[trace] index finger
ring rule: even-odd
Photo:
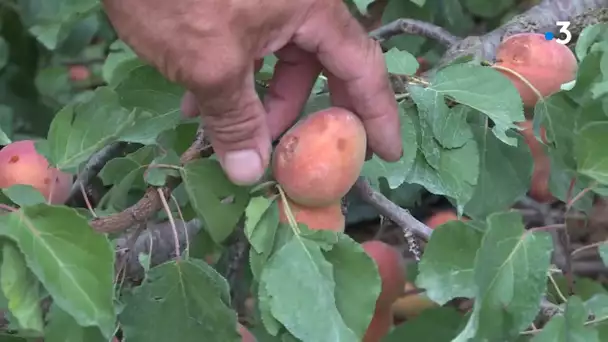
[[[373,152],[383,159],[389,161],[399,160],[402,154],[402,144],[397,103],[391,88],[383,55],[379,44],[368,36],[362,27],[349,12],[343,1],[322,1],[323,5],[312,11],[308,19],[297,32],[293,41],[303,49],[316,54],[319,61],[337,83],[339,96],[334,97],[340,105],[351,110],[360,116],[366,128],[369,145]]]

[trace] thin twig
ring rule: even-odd
[[[404,230],[409,229],[420,238],[428,241],[431,235],[433,230],[412,216],[407,210],[400,207],[391,201],[379,192],[373,189],[367,180],[363,178],[359,178],[354,186],[362,200],[372,206],[382,215],[387,217],[397,225]]]
[[[169,220],[170,225],[174,236],[175,256],[176,260],[181,258],[180,247],[180,240],[178,234],[176,225],[168,203],[161,189],[157,189],[161,202],[162,206],[164,209]]]
[[[387,40],[394,36],[402,34],[409,34],[424,37],[435,40],[447,47],[455,44],[461,40],[462,38],[455,36],[448,31],[436,25],[418,20],[402,18],[380,27],[370,32],[369,35],[380,42]]]

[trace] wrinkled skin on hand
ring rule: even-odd
[[[402,153],[399,121],[396,104],[389,83],[382,53],[377,43],[370,39],[340,0],[103,0],[106,11],[120,38],[133,48],[140,57],[155,67],[170,80],[182,84],[189,90],[182,101],[182,111],[189,117],[201,115],[206,133],[225,171],[232,181],[238,184],[252,184],[261,177],[270,160],[271,142],[293,123],[307,99],[315,79],[322,70],[329,80],[332,104],[350,109],[361,117],[365,125],[370,149],[384,160],[397,161]],[[269,91],[262,103],[254,89],[254,60],[274,52],[279,59]]]

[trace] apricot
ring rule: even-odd
[[[68,199],[73,180],[73,176],[54,168],[50,168],[47,159],[37,152],[33,140],[23,140],[11,143],[0,150],[0,188],[7,188],[16,184],[29,185],[33,187],[39,191],[50,204],[62,204]]]
[[[91,72],[88,67],[87,67],[83,65],[73,65],[69,67],[69,77],[71,81],[83,81],[89,79],[91,76]]]
[[[309,115],[291,128],[285,134],[280,140],[274,152],[272,164],[274,176],[285,192],[293,201],[299,204],[311,207],[322,207],[338,202],[351,188],[359,176],[365,160],[367,140],[366,134],[362,121],[353,113],[343,108],[333,107]]]
[[[238,330],[242,338],[242,342],[257,342],[256,338],[255,337],[246,327],[241,324],[237,322]]]
[[[495,65],[500,67],[509,69],[516,72],[525,78],[543,97],[547,97],[559,91],[561,84],[566,83],[575,79],[578,67],[576,57],[568,47],[558,43],[554,40],[546,40],[544,34],[532,33],[520,33],[508,37],[498,46]],[[507,71],[497,69],[512,82],[519,92],[525,107],[534,107],[539,99],[536,93],[518,77]]]
[[[340,201],[337,202],[324,207],[308,207],[300,205],[288,199],[288,203],[294,217],[297,222],[307,225],[310,230],[329,230],[339,232],[344,232],[345,226],[345,217],[342,211],[342,205]],[[278,199],[279,215],[280,222],[285,223],[289,223],[285,207],[282,200]]]
[[[526,143],[530,150],[534,163],[533,173],[531,179],[531,183],[529,192],[529,196],[540,203],[548,203],[554,201],[554,197],[551,193],[549,188],[550,168],[550,159],[545,153],[541,144],[534,135],[533,126],[531,119],[517,124],[523,129],[521,132]],[[544,143],[547,143],[546,130],[541,126],[541,138]]]
[[[392,326],[393,322],[393,314],[390,307],[387,308],[383,307],[377,307],[372,318],[364,336],[362,342],[380,342],[384,336],[388,334]]]
[[[447,222],[455,220],[459,220],[457,214],[452,210],[442,210],[435,213],[423,222],[430,228],[433,229]],[[465,217],[462,217],[462,221],[468,221],[469,219]]]
[[[419,64],[419,66],[415,74],[415,76],[419,76],[425,72],[430,69],[430,63],[423,57],[417,57],[417,60]]]
[[[410,319],[415,317],[425,310],[434,307],[438,307],[438,304],[434,302],[420,292],[415,294],[408,294],[399,298],[392,304],[392,308],[395,319],[399,320]],[[417,288],[412,283],[406,282],[404,288],[404,292],[415,290]]]
[[[402,294],[405,283],[405,276],[403,259],[398,251],[392,246],[377,240],[371,240],[362,243],[362,247],[370,257],[374,260],[377,265],[382,284],[381,292],[376,303],[376,308],[383,308],[390,307],[395,300]]]

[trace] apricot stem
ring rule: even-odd
[[[277,184],[277,188],[279,192],[281,199],[283,203],[283,209],[288,220],[290,226],[296,235],[300,235],[301,233],[294,215],[289,205],[286,194],[280,185],[281,184]]]
[[[162,189],[158,188],[157,190],[163,207],[167,215],[174,235],[175,253],[175,258],[179,260],[181,257],[179,239],[175,222],[169,206]]]
[[[250,194],[253,194],[264,189],[268,187],[270,187],[276,184],[276,181],[266,181],[256,185],[250,190]]]
[[[0,209],[4,210],[8,212],[15,212],[19,210],[18,208],[15,208],[5,204],[1,204],[0,202]]]
[[[533,86],[526,78],[517,72],[509,68],[498,65],[494,65],[491,67],[497,70],[501,70],[511,74],[518,78],[535,93],[539,101],[544,99],[544,98],[541,94],[538,89]]]

